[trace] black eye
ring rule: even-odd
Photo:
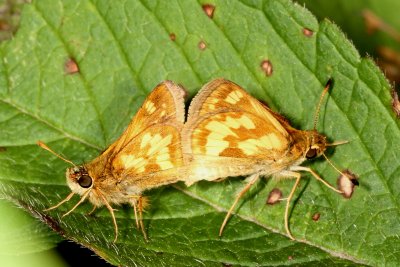
[[[313,148],[311,148],[307,151],[306,156],[306,158],[309,159],[315,158],[317,155],[317,149]]]
[[[92,178],[90,176],[86,175],[82,175],[79,179],[78,182],[81,187],[85,188],[89,188],[92,184]]]

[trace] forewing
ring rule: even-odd
[[[265,160],[269,159],[274,160],[278,159],[287,151],[290,140],[284,135],[273,125],[267,122],[254,114],[241,111],[229,111],[227,112],[219,112],[206,114],[200,117],[195,121],[189,122],[185,127],[184,134],[184,147],[185,153],[194,155],[215,156],[235,158],[249,158]]]
[[[92,169],[91,175],[97,179],[101,179],[114,177],[116,180],[125,184],[132,185],[140,191],[172,182],[177,180],[175,168],[183,165],[182,152],[180,133],[182,129],[184,121],[184,101],[185,91],[180,87],[169,81],[165,81],[157,86],[146,99],[120,138],[116,141],[100,156],[87,165]]]
[[[250,113],[262,120],[276,129],[282,135],[286,136],[288,135],[285,129],[277,118],[276,114],[267,107],[254,98],[238,85],[230,81],[223,79],[217,79],[210,82],[203,87],[192,101],[189,110],[188,121],[195,121],[199,119],[199,117],[206,116],[210,113],[215,113],[227,111],[240,111]]]
[[[185,115],[184,98],[186,94],[184,89],[170,81],[165,81],[154,88],[146,99],[141,107],[131,121],[127,128],[117,141],[112,144],[104,154],[108,154],[108,157],[112,158],[119,154],[119,153],[139,135],[150,127],[156,125],[167,124],[172,125],[179,129],[183,127]]]
[[[183,162],[180,133],[180,129],[172,125],[158,124],[148,128],[133,139],[118,154],[112,161],[113,173],[122,179],[132,179],[139,184],[141,180],[145,183],[147,188],[153,187],[168,183],[172,181],[177,181],[177,173],[170,170],[178,170],[183,166]],[[149,179],[149,177],[155,177],[155,175],[162,177],[157,179]],[[172,175],[163,175],[163,173],[167,173]]]
[[[188,119],[183,129],[182,138],[184,154],[188,172],[185,184],[190,185],[199,180],[214,180],[230,176],[247,175],[257,172],[267,173],[272,172],[279,167],[277,162],[287,153],[292,139],[284,128],[285,122],[268,108],[255,99],[239,86],[229,81],[222,79],[217,79],[204,86],[193,100],[189,110]]]

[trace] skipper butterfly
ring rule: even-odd
[[[183,167],[183,157],[181,145],[181,130],[183,126],[185,114],[184,103],[185,90],[170,81],[165,81],[157,86],[149,95],[122,135],[99,156],[90,162],[79,166],[63,158],[39,141],[40,146],[73,165],[66,172],[67,183],[72,192],[61,202],[45,211],[55,209],[72,198],[75,193],[82,197],[72,209],[62,216],[68,215],[87,199],[93,204],[95,208],[105,205],[111,215],[115,230],[115,243],[118,236],[118,227],[112,206],[126,203],[134,207],[136,226],[142,230],[145,239],[147,239],[142,220],[143,206],[146,202],[141,192],[149,189],[177,182]]]
[[[340,144],[345,142],[328,144],[325,136],[317,132],[316,125],[319,112],[323,97],[330,88],[332,80],[328,82],[322,94],[316,112],[313,130],[304,131],[293,128],[284,117],[274,112],[247,93],[244,89],[230,81],[222,79],[217,79],[205,85],[199,92],[190,105],[188,117],[182,133],[182,142],[185,160],[188,170],[187,176],[185,181],[188,186],[200,180],[216,181],[231,176],[248,176],[246,186],[240,191],[222,223],[219,234],[220,236],[230,216],[239,200],[261,176],[270,176],[280,178],[295,178],[296,180],[287,200],[285,211],[285,229],[289,238],[294,239],[289,229],[288,217],[289,213],[289,204],[300,181],[301,176],[300,172],[308,172],[335,192],[343,193],[325,181],[315,172],[309,168],[299,165],[305,161],[323,155],[332,166],[338,171],[324,154],[327,147]]]

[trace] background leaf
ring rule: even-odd
[[[23,209],[18,209],[12,204],[4,200],[0,200],[0,214],[2,214],[2,219],[0,222],[0,265],[3,266],[17,267],[24,266],[29,262],[29,266],[65,266],[65,265],[55,252],[50,250],[56,242],[62,240],[54,232],[50,232],[46,226],[36,219],[34,220]]]
[[[0,166],[1,194],[41,217],[47,224],[67,238],[89,247],[99,255],[115,265],[214,265],[229,264],[252,265],[356,265],[360,264],[395,265],[400,257],[396,249],[399,245],[399,162],[395,154],[400,149],[399,126],[391,110],[389,84],[371,60],[361,58],[337,27],[326,21],[320,23],[305,9],[288,1],[212,1],[216,8],[212,20],[202,11],[202,1],[59,1],[41,0],[25,6],[19,31],[13,40],[1,46],[2,60],[0,67]],[[324,107],[318,128],[332,140],[350,140],[349,144],[338,147],[329,156],[340,168],[349,168],[359,176],[361,185],[348,201],[305,174],[292,211],[290,225],[297,242],[290,241],[285,235],[283,223],[284,203],[272,206],[264,205],[269,191],[277,186],[287,195],[294,181],[289,180],[279,181],[263,180],[244,199],[236,216],[229,221],[222,238],[218,238],[218,229],[235,193],[243,184],[239,178],[219,183],[200,183],[190,188],[180,184],[147,192],[152,202],[144,220],[151,241],[146,243],[134,227],[133,212],[127,207],[119,208],[117,215],[120,231],[119,242],[113,245],[113,227],[108,212],[103,208],[91,216],[84,215],[92,208],[87,203],[67,217],[59,218],[75,203],[69,203],[46,215],[41,210],[58,202],[70,192],[65,183],[64,172],[67,165],[36,145],[36,140],[43,140],[55,150],[77,163],[88,161],[94,158],[120,135],[148,93],[162,80],[169,79],[184,85],[192,97],[205,82],[217,77],[225,77],[241,85],[255,96],[266,101],[272,108],[289,118],[294,126],[301,129],[312,129],[314,110],[323,86],[329,77],[334,77],[335,85]],[[308,164],[333,184],[338,175],[324,160]],[[65,63],[72,58],[80,68],[78,74],[65,73]],[[272,64],[272,74],[268,77],[261,66],[266,59]],[[315,33],[310,37],[303,33],[304,27]],[[311,217],[317,212],[322,215],[316,223]]]
[[[379,1],[373,0],[366,1],[360,0],[348,1],[344,0],[330,1],[326,0],[324,1],[298,0],[297,2],[303,4],[320,19],[329,18],[342,28],[341,29],[349,35],[361,54],[366,54],[366,53],[377,56],[377,47],[386,46],[399,50],[400,48],[399,38],[397,41],[387,32],[383,31],[380,27],[376,28],[369,32],[368,24],[365,19],[366,11],[372,12],[377,17],[385,24],[394,30],[398,30],[400,27],[400,22],[397,11],[400,7],[400,2],[396,1],[386,0]]]

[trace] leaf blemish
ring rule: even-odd
[[[79,68],[78,65],[74,59],[70,58],[65,62],[64,67],[64,69],[66,74],[74,74],[79,72]]]
[[[318,213],[313,214],[312,219],[314,221],[318,221],[320,218],[320,213],[316,212]]]
[[[176,36],[175,33],[171,33],[170,32],[169,37],[171,41],[175,41],[176,40]]]
[[[0,152],[4,152],[8,150],[7,149],[6,147],[0,147]]]
[[[260,65],[261,67],[261,68],[265,74],[265,75],[269,77],[270,76],[271,76],[273,72],[273,68],[272,64],[270,60],[263,60]]]
[[[358,178],[356,175],[349,170],[344,170],[340,176],[338,178],[337,182],[339,190],[340,190],[344,193],[341,194],[346,198],[351,198],[352,195],[354,191],[354,187],[359,185]]]
[[[200,41],[198,44],[198,48],[202,51],[204,51],[207,47],[206,43],[204,41]]]
[[[314,31],[311,31],[313,30],[307,28],[303,28],[302,33],[303,31],[303,34],[307,37],[312,37],[314,33]]]
[[[273,204],[279,203],[282,197],[282,191],[277,188],[274,188],[269,194],[268,198],[267,199],[266,204],[271,205],[275,205]]]
[[[209,18],[213,18],[214,10],[215,10],[215,6],[210,4],[206,4],[202,5],[202,8],[205,13]]]

